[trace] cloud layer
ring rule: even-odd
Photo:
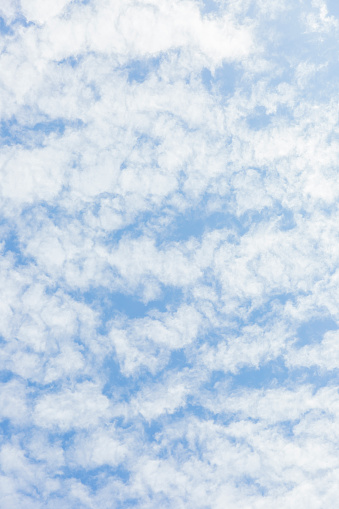
[[[316,509],[336,506],[339,493],[338,296],[339,261],[338,220],[338,134],[337,47],[339,12],[332,0],[307,2],[255,0],[220,1],[168,0],[153,1],[7,0],[0,5],[0,167],[0,230],[1,234],[0,285],[1,396],[0,489],[3,509],[117,509],[121,508]]]

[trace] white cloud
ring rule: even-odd
[[[338,157],[337,118],[333,41],[338,25],[321,0],[307,4],[261,0],[217,2],[207,14],[201,1],[150,1],[46,2],[25,0],[1,3],[2,25],[0,94],[1,136],[0,172],[1,242],[0,278],[1,392],[0,410],[2,431],[0,492],[4,493],[4,509],[134,506],[147,509],[160,507],[267,508],[335,507],[337,502],[338,454],[337,331],[322,330],[318,342],[298,346],[302,327],[323,318],[338,322],[337,161]]]
[[[56,3],[51,0],[44,1],[40,0],[21,0],[21,6],[22,12],[28,21],[36,22],[40,24],[46,22],[50,18],[59,15],[63,10],[67,4],[69,4],[71,0],[61,0]]]
[[[89,382],[84,382],[75,386],[74,390],[66,389],[59,393],[46,394],[37,402],[34,412],[34,420],[37,426],[44,428],[58,428],[64,431],[75,428],[86,428],[95,427],[100,421],[108,419],[110,414],[109,401],[101,392],[97,386]]]
[[[16,380],[12,380],[1,384],[0,411],[1,419],[9,419],[15,424],[20,424],[25,422],[29,414],[29,411],[26,399],[27,398],[26,394],[27,390],[24,384]]]
[[[121,463],[126,459],[126,456],[130,456],[129,446],[135,447],[137,445],[132,443],[133,444],[124,443],[124,437],[119,433],[113,431],[97,430],[96,432],[91,434],[88,436],[84,435],[77,438],[70,455],[70,462],[75,464],[83,468],[93,469],[105,465],[115,467]]]
[[[289,351],[287,355],[287,362],[293,366],[318,366],[323,369],[328,370],[338,369],[339,365],[338,334],[336,331],[326,332],[322,341],[314,345],[307,346],[297,349],[294,348]]]
[[[151,316],[140,319],[136,319],[129,321],[123,319],[114,321],[109,333],[109,336],[120,364],[121,368],[126,375],[131,375],[134,371],[138,370],[142,367],[146,367],[153,373],[162,368],[168,360],[170,352],[175,350],[184,348],[196,340],[200,330],[203,326],[203,317],[191,306],[184,305],[174,312],[158,313]]]

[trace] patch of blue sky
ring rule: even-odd
[[[124,238],[137,238],[146,232],[151,232],[155,239],[157,248],[174,242],[187,240],[193,237],[199,239],[207,232],[216,229],[221,229],[226,228],[232,230],[241,235],[249,231],[250,223],[247,212],[242,218],[246,226],[243,226],[240,219],[229,212],[219,211],[213,212],[208,214],[204,205],[198,207],[189,209],[183,213],[179,213],[171,209],[163,209],[160,215],[151,210],[139,214],[135,221],[109,234],[104,234],[103,242],[108,245],[113,245],[117,244]],[[158,228],[158,222],[163,215],[171,222],[163,228]],[[98,213],[100,209],[100,202],[96,202],[96,208],[91,211]],[[210,198],[206,196],[205,201],[205,206]],[[157,229],[153,228],[154,224],[157,224]],[[115,195],[110,195],[113,199]]]
[[[247,125],[251,131],[258,131],[263,130],[266,128],[271,128],[277,125],[280,126],[284,126],[291,125],[295,119],[295,115],[293,107],[291,107],[285,104],[278,104],[274,112],[268,112],[266,107],[262,106],[263,105],[255,107],[252,111],[246,118]],[[264,170],[256,169],[261,172]],[[272,91],[274,92],[274,88]]]
[[[4,29],[6,30],[10,29],[10,31],[6,34],[9,35],[14,35],[16,29],[21,26],[25,28],[30,27],[35,25],[36,24],[32,21],[27,20],[23,15],[20,14],[14,18],[11,22],[10,24],[6,24],[6,21],[2,18],[6,28]],[[1,35],[1,30],[0,32],[0,37]]]
[[[151,73],[157,70],[161,61],[161,57],[152,57],[145,59],[138,59],[130,61],[127,66],[122,67],[123,71],[127,72],[128,78],[128,83],[141,83],[145,81]]]
[[[99,87],[93,82],[89,82],[88,81],[87,86],[90,90],[92,93],[92,97],[93,101],[100,101],[101,97],[101,95]]]
[[[200,12],[204,15],[210,15],[217,14],[220,8],[220,7],[216,1],[212,0],[202,0],[200,3]]]
[[[262,106],[257,106],[259,107],[256,107],[251,115],[247,117],[247,122],[249,127],[253,130],[260,130],[266,127],[271,123],[272,115],[268,115],[266,112],[266,108]]]
[[[171,352],[169,361],[168,362],[165,369],[167,371],[180,371],[187,367],[191,367],[192,364],[189,358],[187,357],[185,348],[179,348],[181,349],[176,349]]]
[[[254,223],[258,223],[266,219],[272,220],[272,216],[276,211],[281,220],[281,229],[290,229],[295,225],[292,212],[276,203],[274,213],[271,208],[266,207],[260,211],[250,210],[237,216],[228,210],[233,200],[225,200],[225,210],[220,210],[209,213],[206,206],[211,204],[212,196],[206,194],[197,207],[192,207],[183,213],[178,212],[167,208],[162,210],[162,214],[173,220],[165,227],[154,230],[153,226],[162,217],[151,210],[141,213],[134,221],[111,233],[101,233],[103,243],[111,246],[116,245],[124,238],[138,238],[146,232],[152,231],[156,241],[156,246],[160,247],[175,242],[185,241],[191,238],[201,239],[205,233],[215,230],[227,229],[234,232],[234,240],[248,232]],[[59,207],[52,206],[47,203],[41,205],[55,221],[56,224],[61,224],[66,220],[65,212]],[[92,205],[91,211],[95,216],[100,212],[100,199]],[[103,194],[99,198],[114,198],[115,194]],[[77,214],[78,219],[82,218],[86,210],[80,210]]]
[[[3,145],[20,145],[29,146],[33,143],[35,147],[38,146],[42,146],[45,137],[53,133],[59,136],[63,135],[67,127],[77,128],[81,128],[83,124],[81,120],[73,121],[69,121],[63,118],[42,121],[31,125],[27,125],[19,124],[15,118],[11,118],[10,120],[2,121],[0,123],[0,140]]]
[[[294,82],[295,76],[295,69],[292,65],[288,60],[282,62],[279,60],[280,65],[271,75],[267,76],[267,74],[263,72],[262,77],[270,85],[272,92],[276,91],[279,85],[288,85]],[[276,113],[284,111],[279,106]],[[291,109],[291,117],[292,119],[293,109]],[[259,70],[258,72],[259,77],[261,77]]]
[[[12,229],[7,232],[3,232],[4,250],[4,254],[12,253],[14,258],[14,262],[16,266],[26,266],[30,264],[33,260],[32,256],[26,256],[23,251],[18,236],[17,232],[13,229]]]
[[[126,375],[121,371],[120,364],[114,352],[112,355],[107,357],[102,364],[101,371],[104,381],[104,386],[101,392],[108,397],[113,398],[118,398],[122,401],[127,402],[130,400],[131,396],[151,384],[157,383],[162,376],[168,372],[167,368],[166,359],[162,370],[153,374],[145,367],[141,367],[137,372],[130,375]],[[170,359],[170,353],[167,353],[166,357]]]
[[[123,500],[125,501],[117,500],[116,499],[115,504],[114,508],[117,509],[127,509],[136,507],[140,507],[142,500],[137,498],[128,497],[128,499]]]
[[[157,242],[159,246],[163,241],[170,242],[176,242],[188,240],[191,238],[201,239],[207,232],[226,229],[230,231],[230,242],[232,238],[231,232],[235,232],[233,238],[235,242],[240,237],[248,232],[254,223],[258,223],[267,217],[271,218],[270,210],[266,208],[260,212],[254,211],[247,211],[237,216],[229,210],[233,200],[224,200],[226,210],[222,210],[214,211],[209,213],[206,207],[207,203],[211,203],[211,197],[207,194],[198,207],[192,208],[180,214],[175,214],[171,223],[164,230],[157,233]]]
[[[207,390],[212,390],[220,384],[226,382],[234,390],[238,388],[249,388],[256,389],[278,387],[286,386],[294,388],[296,383],[300,382],[313,385],[318,388],[325,386],[332,383],[338,383],[339,375],[339,369],[327,371],[314,366],[310,367],[288,367],[282,357],[277,357],[276,359],[263,361],[257,366],[249,366],[245,365],[238,368],[237,372],[233,374],[222,370],[216,370],[211,373],[209,379],[202,383],[202,387]],[[333,320],[326,321],[321,319],[316,322],[318,327],[311,326],[311,331],[313,342],[320,342],[325,332],[332,330],[337,330],[337,326]],[[310,343],[310,334],[306,332],[306,342],[300,346]],[[302,327],[302,329],[308,331],[310,326],[310,325]]]
[[[83,60],[83,56],[81,55],[76,56],[72,55],[72,56],[67,57],[58,61],[57,64],[60,66],[69,66],[73,68],[74,70]]]
[[[155,438],[161,445],[159,452],[159,457],[164,458],[172,455],[175,457],[182,454],[185,450],[188,451],[193,449],[188,441],[185,431],[186,424],[192,416],[195,416],[197,411],[206,415],[206,420],[215,420],[215,415],[211,414],[207,409],[203,408],[197,403],[188,403],[178,408],[175,412],[164,414],[159,418],[156,425],[160,426],[158,434],[155,434]],[[169,448],[167,441],[162,442],[163,434],[166,435],[166,431],[169,426],[174,430],[179,424],[182,432],[177,438],[172,438],[173,442]],[[198,442],[195,442],[194,446],[199,446]]]
[[[22,16],[20,16],[12,20],[10,24],[6,23],[6,20],[2,17],[0,15],[0,37],[3,36],[10,35],[14,35],[15,31],[16,25],[20,25],[24,27],[30,26],[35,24],[31,22],[29,22]]]
[[[42,391],[46,393],[50,393],[52,394],[57,392],[61,388],[63,384],[62,380],[58,379],[52,382],[47,383],[34,381],[36,380],[27,379],[27,387],[30,392],[30,400],[34,400],[38,398]],[[89,378],[85,375],[80,374],[79,379],[76,381],[80,382],[84,381],[88,381]],[[47,360],[45,356],[41,356],[41,360],[45,361]]]
[[[339,18],[339,4],[337,0],[326,0],[326,4],[329,16],[335,16],[333,17]]]
[[[202,388],[212,393],[220,390],[220,384],[224,384],[228,391],[233,391],[246,388],[253,389],[272,388],[277,387],[289,382],[291,378],[291,372],[286,366],[283,358],[279,357],[275,359],[261,362],[259,366],[247,365],[239,366],[235,373],[218,369],[211,371],[207,380],[202,382]]]
[[[102,239],[103,243],[110,246],[117,245],[121,240],[133,238],[136,239],[145,234],[151,234],[161,241],[162,238],[165,237],[165,227],[162,234],[161,231],[154,231],[154,223],[161,217],[152,210],[152,206],[149,207],[151,209],[139,214],[128,224],[124,224],[121,228],[109,233],[104,232]],[[97,204],[96,209],[93,209],[94,213],[98,213],[100,209],[100,205],[98,201]],[[114,199],[115,195],[108,196]]]
[[[263,496],[267,494],[269,490],[265,487],[261,485],[259,481],[254,477],[252,477],[248,475],[243,475],[238,478],[235,479],[235,486],[240,490],[245,490],[253,495],[258,493]]]
[[[191,355],[191,351],[189,347],[183,348],[177,348],[168,353],[165,365],[159,371],[154,377],[150,374],[150,378],[156,380],[160,377],[169,373],[181,373],[185,370],[190,370],[193,366],[193,356]]]
[[[216,93],[223,97],[227,97],[231,96],[234,92],[238,82],[241,77],[241,70],[234,64],[224,62],[222,66],[218,67],[213,73],[207,68],[203,68],[201,72],[201,79],[203,84],[209,93]]]
[[[15,267],[29,267],[32,263],[34,266],[35,262],[33,255],[26,255],[23,250],[16,230],[15,229],[6,232],[2,230],[3,248],[3,254],[11,256],[14,266]]]
[[[85,216],[89,210],[93,211],[97,214],[100,208],[100,201],[89,207],[84,206],[74,211],[70,212],[62,203],[51,201],[52,202],[45,201],[41,201],[33,204],[34,205],[29,204],[23,207],[22,216],[22,224],[31,225],[38,217],[41,225],[45,220],[47,223],[51,222],[56,226],[57,226],[61,229],[66,228],[70,220],[77,221],[79,226],[85,224]],[[107,193],[102,197],[110,197],[111,195]],[[100,235],[100,231],[97,232],[98,238]],[[84,225],[83,233],[87,227]]]
[[[7,442],[7,441],[12,435],[15,430],[15,426],[13,424],[10,419],[4,419],[0,420],[0,443],[2,443]]]
[[[193,237],[199,239],[208,231],[216,229],[228,228],[233,229],[236,222],[235,218],[231,214],[227,214],[218,212],[214,213],[207,217],[202,209],[191,209],[183,214],[176,216],[171,224],[167,227],[166,232],[163,232],[164,239],[167,242],[177,242],[187,240]],[[161,241],[159,237],[159,242]]]
[[[302,58],[302,56],[307,54],[309,59],[310,53],[310,46],[315,39],[315,35],[306,30],[302,19],[293,4],[291,3],[289,7],[281,12],[275,19],[270,20],[270,30],[280,35],[279,37],[275,37],[273,42],[270,39],[270,57],[274,59],[277,58],[282,66],[291,64],[296,61],[297,58]]]
[[[144,316],[153,308],[153,304],[145,304],[133,294],[126,294],[119,292],[111,292],[105,287],[93,287],[89,291],[81,292],[83,302],[89,305],[93,308],[101,311],[102,323],[105,324],[119,315],[123,315],[132,318],[139,318]]]
[[[278,226],[281,231],[285,231],[293,229],[296,225],[295,218],[293,211],[289,209],[281,207],[279,213],[278,212],[279,221]]]
[[[122,373],[119,362],[114,354],[105,358],[101,368],[101,373],[105,381],[102,393],[108,397],[118,398],[123,401],[128,402],[131,396],[151,384],[157,383],[162,377],[166,376],[170,373],[182,372],[192,368],[192,363],[189,358],[185,353],[185,349],[176,349],[166,355],[164,367],[154,374],[151,373],[147,370],[143,369],[135,375],[131,376],[127,376]]]
[[[108,478],[114,479],[117,481],[119,480],[125,483],[129,481],[130,477],[130,473],[127,469],[122,466],[115,467],[109,466],[101,466],[103,467],[92,468],[94,469],[86,468],[80,468],[62,467],[62,473],[59,474],[58,478],[62,479],[66,479],[73,478],[78,480],[84,484],[92,490],[95,491],[99,488],[105,483],[105,479]]]
[[[283,83],[292,84],[296,82],[296,72],[299,72],[298,64],[309,66],[309,65],[320,66],[312,78],[302,90],[302,96],[304,100],[311,97],[320,98],[326,88],[327,92],[332,89],[334,84],[325,80],[327,63],[333,59],[333,48],[329,46],[329,40],[326,44],[319,44],[319,34],[306,29],[302,19],[296,14],[294,9],[288,9],[278,19],[270,21],[270,29],[278,33],[283,34],[272,43],[269,48],[271,63],[275,62],[275,67],[269,77],[266,73],[264,79],[270,83],[273,87]],[[336,44],[334,40],[332,46]]]
[[[76,291],[69,291],[70,296],[87,304],[92,308],[99,311],[101,316],[101,324],[99,333],[107,333],[107,327],[111,320],[121,316],[131,319],[141,318],[148,315],[153,311],[165,312],[169,309],[174,308],[181,302],[182,296],[182,290],[172,286],[163,286],[161,292],[161,296],[146,303],[142,299],[138,292],[131,293],[113,292],[105,287],[92,286],[90,289],[84,292]]]
[[[295,426],[299,424],[300,420],[300,419],[296,418],[298,419],[280,421],[279,424],[279,433],[283,435],[285,438],[289,439],[293,439],[295,436]]]
[[[92,4],[94,3],[93,0],[73,0],[73,2],[71,3],[83,5],[88,5],[92,3]]]
[[[137,130],[137,141],[136,146],[140,147],[141,146],[144,144],[148,144],[152,146],[152,149],[160,144],[160,140],[157,138],[155,138],[147,133],[140,131],[139,133]]]
[[[319,343],[322,341],[323,337],[326,332],[338,330],[338,325],[334,319],[330,316],[321,316],[319,317],[315,317],[304,323],[300,325],[297,331],[297,339],[296,346],[301,347],[306,345]]]
[[[262,362],[258,367],[248,366],[243,366],[238,369],[237,373],[233,374],[216,371],[208,382],[202,386],[207,390],[213,391],[221,383],[226,383],[228,390],[233,391],[241,389],[252,389],[252,390],[285,388],[295,391],[297,387],[307,385],[312,386],[315,391],[323,387],[332,386],[337,386],[339,379],[339,369],[329,370],[320,369],[316,366],[308,367],[292,367],[286,366],[283,356],[276,359]]]
[[[0,383],[5,383],[15,378],[15,376],[13,372],[9,370],[5,369],[1,370],[0,371]],[[1,343],[5,343],[5,341],[0,336],[0,341]]]
[[[211,370],[207,379],[202,382],[202,388],[207,391],[212,391],[216,390],[219,385],[228,381],[229,377],[229,373],[228,373],[223,370],[218,369],[214,369],[212,370]]]
[[[148,441],[155,442],[157,442],[159,438],[160,433],[161,433],[166,425],[166,419],[162,418],[163,419],[149,421],[151,422],[145,421],[143,423],[143,433]]]
[[[3,35],[11,35],[13,34],[13,30],[11,26],[6,24],[5,20],[1,17],[0,18],[0,36]]]
[[[268,296],[267,296],[263,303],[257,306],[248,314],[247,319],[247,323],[258,323],[267,322],[272,313],[275,309],[278,304],[281,308],[289,301],[295,304],[296,299],[299,294],[295,294],[290,292],[280,293],[274,291]],[[252,301],[250,304],[253,305]]]
[[[128,509],[137,507],[141,507],[141,506],[143,502],[143,497],[135,497],[130,494],[123,500],[116,499],[114,502],[114,509]],[[147,494],[148,504],[152,501],[154,502],[153,497],[151,492]],[[159,504],[162,504],[162,498],[161,501],[159,499]],[[157,507],[153,505],[148,507]],[[158,495],[159,498],[162,495]],[[160,507],[160,505],[157,506]],[[164,506],[167,507],[169,506]]]
[[[102,390],[103,394],[109,397],[115,396],[119,393],[119,397],[126,401],[128,400],[130,396],[135,390],[136,386],[140,386],[140,381],[131,377],[125,376],[121,371],[119,363],[116,359],[114,354],[111,356],[107,356],[104,361],[101,368],[101,372],[105,380],[105,384]]]
[[[278,358],[261,364],[257,367],[249,366],[243,366],[239,371],[228,378],[228,382],[231,389],[247,388],[254,389],[269,388],[281,386],[289,379],[290,372],[286,366],[283,358]]]
[[[61,431],[60,429],[56,429],[54,428],[54,429],[49,431],[48,435],[48,439],[50,443],[50,444],[54,445],[56,444],[60,444],[64,450],[66,450],[73,445],[74,441],[74,440],[77,436],[77,432],[73,429],[68,431]]]

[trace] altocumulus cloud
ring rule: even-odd
[[[339,495],[339,299],[338,62],[339,10],[334,0],[293,1],[286,0],[2,0],[0,8],[0,235],[0,370],[0,488],[2,509],[167,509],[304,509],[336,508]]]

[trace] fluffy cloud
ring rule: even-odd
[[[4,508],[117,508],[122,507],[271,508],[336,507],[338,496],[338,316],[337,164],[339,147],[337,138],[336,41],[339,23],[332,3],[319,0],[307,4],[273,1],[74,1],[3,1],[0,7],[1,124],[0,183],[1,236],[0,289],[1,399],[0,487]]]

